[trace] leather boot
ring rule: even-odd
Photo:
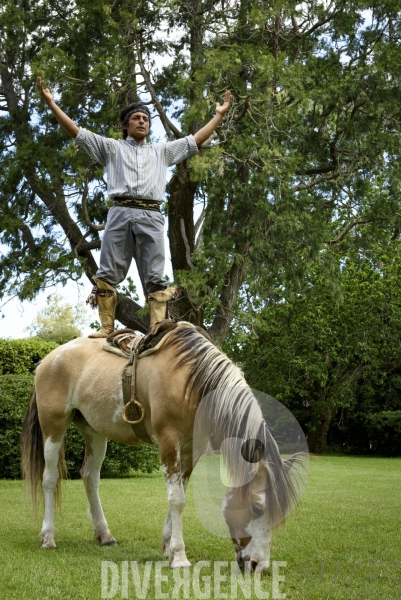
[[[156,323],[165,319],[168,318],[167,309],[167,302],[172,299],[176,291],[174,287],[164,289],[148,294],[148,298],[150,317],[150,328]]]
[[[87,337],[92,338],[105,338],[114,331],[114,317],[117,299],[116,289],[102,280],[92,278],[99,290],[97,295],[98,305],[98,311],[101,327],[99,331],[92,333]],[[109,292],[103,295],[102,292]]]

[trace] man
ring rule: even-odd
[[[143,103],[134,103],[121,110],[120,117],[124,140],[117,140],[100,136],[76,125],[55,103],[49,89],[45,89],[43,80],[38,76],[37,85],[40,94],[64,130],[95,160],[106,168],[108,195],[114,202],[109,212],[101,247],[100,264],[94,280],[95,286],[92,297],[98,306],[101,329],[88,337],[105,337],[114,331],[114,316],[117,297],[116,286],[126,278],[133,256],[135,258],[141,282],[149,304],[151,325],[166,317],[168,299],[172,299],[176,290],[168,287],[164,277],[165,250],[164,245],[164,218],[159,209],[165,192],[167,168],[192,156],[211,135],[231,105],[231,92],[225,92],[223,105],[216,103],[216,114],[211,121],[196,133],[172,142],[146,143],[152,119],[149,110]]]

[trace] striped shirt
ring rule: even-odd
[[[166,182],[167,168],[192,156],[198,152],[198,147],[192,135],[170,142],[146,143],[139,144],[129,135],[126,140],[117,140],[100,136],[81,127],[75,139],[76,144],[80,146],[97,162],[106,168],[107,176],[107,189],[109,197],[122,196],[150,199],[161,202],[164,197]]]

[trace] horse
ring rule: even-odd
[[[197,461],[210,443],[215,450],[221,448],[233,484],[223,501],[222,512],[233,542],[236,560],[241,567],[260,572],[269,566],[272,529],[285,519],[297,501],[297,493],[289,472],[295,459],[282,460],[276,444],[263,418],[261,409],[239,368],[196,327],[189,326],[175,329],[158,351],[137,360],[136,370],[136,396],[145,411],[144,424],[149,437],[158,447],[167,488],[168,510],[162,533],[162,550],[172,568],[189,567],[182,531],[182,518],[188,481]],[[106,453],[107,439],[130,445],[141,444],[133,429],[121,416],[124,406],[121,375],[127,360],[103,350],[104,339],[78,338],[54,350],[44,358],[37,368],[34,388],[24,420],[22,434],[22,469],[34,506],[41,495],[44,502],[44,518],[40,536],[42,549],[55,549],[53,507],[60,494],[60,481],[65,473],[63,437],[71,422],[80,430],[85,442],[85,453],[81,473],[88,500],[95,536],[102,547],[116,545],[104,515],[98,491],[101,466]],[[238,439],[245,440],[243,444],[236,443]]]

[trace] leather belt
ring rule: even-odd
[[[118,196],[112,198],[114,206],[122,206],[126,207],[135,208],[160,212],[160,206],[161,202],[156,200],[141,198],[132,197],[126,196]]]

